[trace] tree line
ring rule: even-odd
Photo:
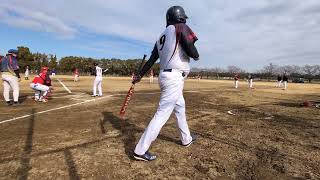
[[[76,67],[81,74],[90,74],[94,63],[97,63],[101,68],[107,69],[106,74],[117,76],[128,76],[137,71],[140,66],[142,59],[129,59],[123,60],[114,58],[110,59],[98,59],[83,57],[72,56],[62,57],[59,61],[56,56],[52,54],[38,53],[31,53],[28,47],[18,46],[18,59],[21,72],[25,70],[28,65],[30,67],[28,68],[34,72],[38,72],[44,66],[48,66],[51,70],[55,70],[59,74],[71,74]],[[153,66],[154,73],[158,74],[160,70],[160,66],[158,63]]]
[[[195,78],[202,75],[202,78],[213,79],[233,78],[235,74],[240,74],[241,79],[245,79],[249,74],[258,79],[273,80],[277,79],[278,76],[283,76],[283,74],[292,79],[303,78],[310,82],[313,80],[320,80],[320,65],[304,65],[300,66],[296,65],[283,65],[283,66],[272,64],[274,63],[270,63],[259,70],[250,73],[236,66],[229,66],[225,69],[221,68],[193,68],[191,73],[188,75]]]
[[[80,74],[90,74],[93,67],[93,63],[98,63],[103,68],[108,68],[106,74],[114,76],[128,76],[137,71],[140,66],[142,59],[129,59],[123,60],[115,58],[109,59],[104,58],[100,59],[96,59],[88,57],[67,56],[58,60],[56,56],[52,54],[38,53],[31,53],[28,47],[20,46],[18,48],[18,58],[21,71],[23,72],[28,64],[30,70],[39,72],[42,66],[48,66],[51,70],[55,69],[58,74],[71,74],[76,67],[79,70]],[[305,65],[301,66],[293,65],[287,65],[281,66],[271,63],[258,70],[250,74],[257,78],[271,80],[275,80],[277,76],[285,74],[291,78],[305,78],[310,82],[315,79],[320,79],[320,65]],[[189,77],[200,77],[210,79],[218,79],[233,78],[237,72],[243,80],[250,73],[236,66],[229,66],[226,68],[192,68]],[[157,62],[152,69],[155,75],[158,75],[160,71],[160,66]]]

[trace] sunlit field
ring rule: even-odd
[[[54,92],[47,103],[35,102],[32,98],[33,92],[29,86],[30,81],[22,80],[20,84],[20,105],[16,107],[7,107],[1,97],[0,112],[0,179],[161,179],[229,179],[320,179],[320,109],[313,106],[309,107],[300,106],[304,101],[320,101],[320,84],[297,84],[289,83],[287,91],[276,87],[276,82],[254,82],[254,89],[249,89],[246,81],[242,80],[238,89],[233,88],[233,81],[223,80],[208,80],[186,79],[184,96],[186,103],[186,110],[190,131],[199,135],[199,139],[188,148],[181,146],[174,116],[169,119],[157,139],[152,145],[150,151],[158,156],[157,160],[150,162],[135,161],[132,157],[133,149],[156,110],[159,101],[160,93],[157,78],[151,85],[148,78],[144,78],[136,87],[124,119],[120,119],[119,112],[127,92],[131,85],[130,77],[103,77],[103,97],[91,97],[92,91],[93,77],[87,76],[80,76],[80,81],[74,82],[72,76],[54,76],[53,81]],[[58,78],[72,92],[70,93],[59,83]],[[0,91],[4,91],[1,84]]]

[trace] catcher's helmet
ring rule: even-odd
[[[188,19],[187,15],[185,13],[184,9],[180,6],[174,6],[170,7],[167,11],[166,16],[167,26],[170,25],[176,24],[179,23],[186,23],[186,19]]]
[[[45,66],[41,68],[41,72],[44,72],[49,70],[49,68]]]

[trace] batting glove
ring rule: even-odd
[[[132,84],[133,84],[137,83],[141,81],[141,76],[139,75],[135,76],[133,78]]]

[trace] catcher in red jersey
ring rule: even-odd
[[[34,91],[35,89],[35,95],[34,97],[35,101],[43,102],[47,102],[48,100],[48,95],[49,95],[51,90],[52,90],[51,80],[49,76],[49,68],[47,67],[43,67],[42,66],[41,71],[38,75],[37,74],[30,85],[30,86]]]
[[[184,146],[188,146],[197,139],[195,135],[191,134],[188,127],[185,111],[185,101],[183,95],[184,80],[190,71],[190,58],[197,60],[199,59],[199,54],[194,44],[198,39],[190,28],[186,23],[187,17],[183,8],[179,6],[174,6],[169,8],[166,15],[167,27],[156,42],[149,60],[145,64],[142,69],[134,78],[133,83],[138,83],[141,79],[148,71],[156,61],[160,57],[160,67],[159,82],[161,93],[159,105],[157,111],[136,146],[133,155],[135,159],[139,160],[148,161],[155,160],[156,156],[147,151],[151,144],[157,137],[161,129],[168,119],[173,111],[174,111],[177,121],[176,123],[180,133],[181,144]]]

